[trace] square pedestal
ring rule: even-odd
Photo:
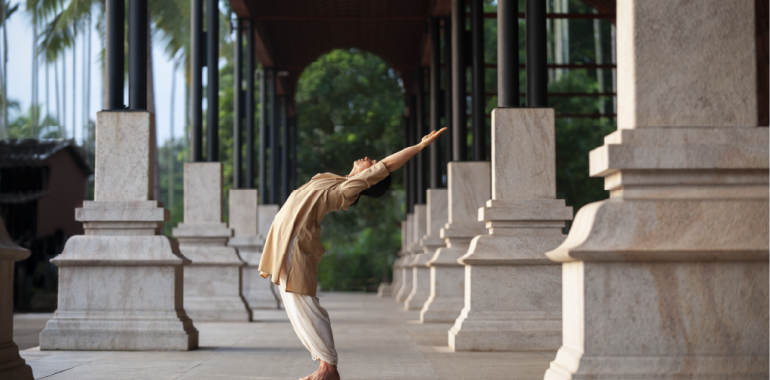
[[[246,265],[239,255],[237,249],[226,245],[234,231],[222,222],[222,163],[214,163],[185,163],[184,173],[185,183],[185,211],[184,222],[173,228],[172,233],[179,241],[181,252],[193,262],[184,275],[184,295],[187,312],[193,319],[203,321],[250,321],[252,316],[251,310],[244,299],[242,291],[243,269]],[[251,222],[246,228],[254,229],[255,222]]]

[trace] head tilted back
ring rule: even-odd
[[[375,184],[369,188],[362,191],[359,195],[359,198],[350,206],[355,206],[358,202],[361,196],[366,196],[374,198],[379,198],[383,196],[389,189],[391,185],[391,177],[390,173],[387,177]]]

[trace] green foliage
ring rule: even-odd
[[[332,172],[342,175],[349,173],[354,160],[367,156],[374,159],[380,159],[402,148],[404,98],[395,72],[380,58],[373,54],[355,49],[330,51],[306,68],[299,81],[296,94],[298,135],[297,153],[298,183],[304,183],[317,173]],[[346,212],[336,212],[328,215],[322,225],[322,242],[327,251],[319,267],[319,281],[322,288],[338,290],[372,290],[382,279],[391,277],[388,271],[400,246],[400,222],[403,218],[403,185],[401,172],[397,171],[393,175],[392,191],[380,199],[363,198]]]
[[[567,205],[572,206],[575,212],[585,204],[608,198],[607,193],[603,188],[603,178],[589,178],[588,173],[589,165],[588,156],[590,151],[602,145],[604,136],[615,130],[614,120],[606,118],[556,118],[556,151],[557,197],[566,200]],[[568,114],[590,114],[599,112],[600,97],[550,97],[549,106],[554,107],[557,113]],[[571,72],[562,79],[551,84],[548,89],[553,92],[597,92],[596,82],[586,74],[586,70]]]
[[[43,116],[40,110],[42,108],[38,105],[32,105],[26,114],[19,114],[14,120],[10,120],[8,128],[9,132],[9,138],[13,139],[30,138],[39,138],[43,139],[54,138],[62,138],[58,123],[52,115]],[[18,103],[14,101],[8,101],[11,108],[18,108]],[[36,116],[38,120],[32,123]]]

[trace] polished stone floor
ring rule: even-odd
[[[354,293],[321,293],[321,304],[328,309],[331,316],[339,358],[339,369],[343,379],[424,379],[491,380],[495,379],[540,380],[556,352],[498,353],[477,352],[455,353],[447,348],[447,331],[452,324],[419,324],[417,312],[400,311],[393,298],[381,299],[372,294]],[[32,368],[36,379],[170,379],[297,379],[314,371],[317,365],[295,335],[283,310],[255,312],[255,323],[195,323],[200,332],[200,349],[188,352],[94,352],[40,351],[36,348],[22,350],[21,354]],[[43,328],[47,315],[22,314],[15,316],[15,337],[23,341],[21,347],[30,347],[35,334]]]

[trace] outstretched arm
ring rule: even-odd
[[[381,161],[386,167],[389,172],[392,172],[400,168],[411,158],[424,148],[428,146],[439,136],[448,129],[446,127],[437,131],[433,131],[429,134],[423,137],[421,142],[415,145],[406,148],[383,159]]]

